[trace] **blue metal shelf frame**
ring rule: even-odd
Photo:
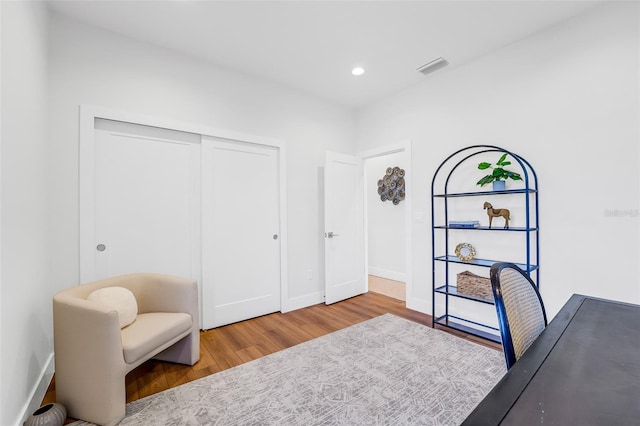
[[[437,324],[441,326],[465,332],[465,333],[489,340],[497,343],[501,343],[501,337],[499,335],[484,331],[474,326],[478,326],[493,330],[499,333],[499,329],[495,327],[491,327],[477,322],[467,320],[463,318],[448,314],[446,314],[434,319],[434,326]],[[468,323],[469,325],[463,324]]]
[[[458,197],[481,196],[501,194],[513,194],[534,193],[538,190],[524,188],[526,189],[517,189],[497,191],[481,191],[461,193],[439,194],[434,194],[433,197],[438,198],[451,198]]]
[[[470,261],[463,261],[455,256],[451,255],[446,255],[442,256],[438,256],[433,260],[439,261],[465,264],[484,267],[490,267],[497,262],[496,260],[484,259],[480,259],[476,258]],[[511,262],[517,265],[521,269],[529,274],[534,271],[537,270],[538,266],[533,264],[529,264],[517,263]]]
[[[489,267],[498,260],[481,259],[465,262],[454,256],[449,255],[449,230],[501,232],[525,232],[526,246],[526,263],[516,264],[529,274],[536,270],[534,282],[539,289],[540,284],[539,261],[539,219],[538,180],[534,169],[526,159],[512,152],[501,147],[490,145],[473,145],[459,150],[448,156],[439,166],[433,176],[431,187],[432,201],[431,205],[432,227],[432,326],[439,325],[455,329],[493,341],[501,342],[499,336],[484,331],[473,326],[489,329],[498,330],[488,325],[468,320],[450,313],[449,298],[454,297],[492,305],[494,301],[459,293],[456,287],[449,284],[449,263],[462,263],[476,266]],[[523,194],[525,205],[525,226],[507,229],[482,227],[469,228],[448,226],[449,221],[448,198],[499,195],[503,194]],[[468,160],[476,156],[489,152],[506,153],[517,162],[521,169],[525,188],[499,191],[478,191],[458,193],[449,193],[448,188],[449,180],[457,168]],[[435,223],[435,198],[444,199],[444,225]],[[436,255],[436,231],[444,232],[445,238],[444,255]],[[444,185],[443,191],[436,192],[436,183],[440,172],[445,170],[445,165],[449,166]],[[444,263],[444,285],[436,283],[436,265]],[[444,297],[444,315],[436,316],[436,295]],[[531,219],[531,198],[533,198],[533,207],[535,214],[535,219]],[[532,238],[535,242],[535,250],[532,254]]]
[[[471,295],[463,293],[458,293],[456,286],[448,285],[443,285],[435,288],[435,292],[439,293],[446,294],[462,298],[488,304],[494,305],[494,299],[486,299]]]
[[[449,226],[439,225],[432,228],[439,229],[444,229],[467,230],[486,230],[495,231],[518,232],[526,232],[537,231],[537,228],[512,227],[506,229],[504,228],[490,228],[486,226],[473,227],[453,226]]]

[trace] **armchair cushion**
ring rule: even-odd
[[[191,315],[186,313],[171,313],[161,312],[159,313],[146,313],[138,315],[135,322],[129,326],[124,328],[121,333],[123,354],[125,362],[129,364],[133,364],[140,359],[150,357],[147,355],[162,346],[169,346],[190,333],[193,324]]]
[[[129,290],[123,287],[104,287],[90,293],[86,299],[89,300],[111,309],[117,310],[120,328],[123,328],[129,325],[135,321],[138,311],[138,306],[134,294]]]

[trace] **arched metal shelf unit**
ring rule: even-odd
[[[495,263],[508,259],[475,259],[468,261],[462,260],[452,253],[451,232],[486,232],[498,236],[504,236],[508,233],[518,233],[524,236],[524,243],[517,244],[511,248],[522,256],[522,261],[507,260],[516,264],[530,275],[535,284],[539,287],[539,225],[538,180],[534,169],[527,160],[515,153],[501,147],[490,145],[475,145],[458,150],[447,157],[439,166],[434,174],[431,187],[432,203],[431,209],[432,225],[432,324],[454,329],[499,343],[500,339],[498,326],[466,317],[464,312],[459,312],[460,308],[452,307],[452,299],[460,299],[492,306],[494,300],[460,292],[454,282],[457,276],[451,272],[451,266],[461,264],[472,267],[489,268]],[[510,195],[516,197],[524,211],[524,225],[509,228],[481,226],[462,228],[450,224],[451,205],[453,200],[469,197],[501,197]],[[493,152],[501,154],[505,153],[514,161],[513,166],[519,165],[522,182],[518,188],[495,191],[480,190],[472,191],[450,191],[449,187],[452,176],[472,160]]]

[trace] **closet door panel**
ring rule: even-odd
[[[89,249],[93,252],[89,264],[82,265],[83,280],[98,279],[134,272],[155,272],[196,278],[200,278],[200,237],[199,232],[200,210],[200,153],[199,138],[189,134],[179,135],[175,132],[127,123],[116,123],[101,119],[95,130],[93,189],[93,221],[95,242]]]
[[[278,156],[278,149],[270,147],[203,137],[203,320],[204,328],[211,328],[274,312],[280,310],[280,254]]]

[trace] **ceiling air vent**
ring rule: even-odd
[[[416,70],[425,75],[432,72],[444,67],[444,66],[448,65],[448,61],[441,57],[438,58],[427,63],[417,68],[418,69]]]

